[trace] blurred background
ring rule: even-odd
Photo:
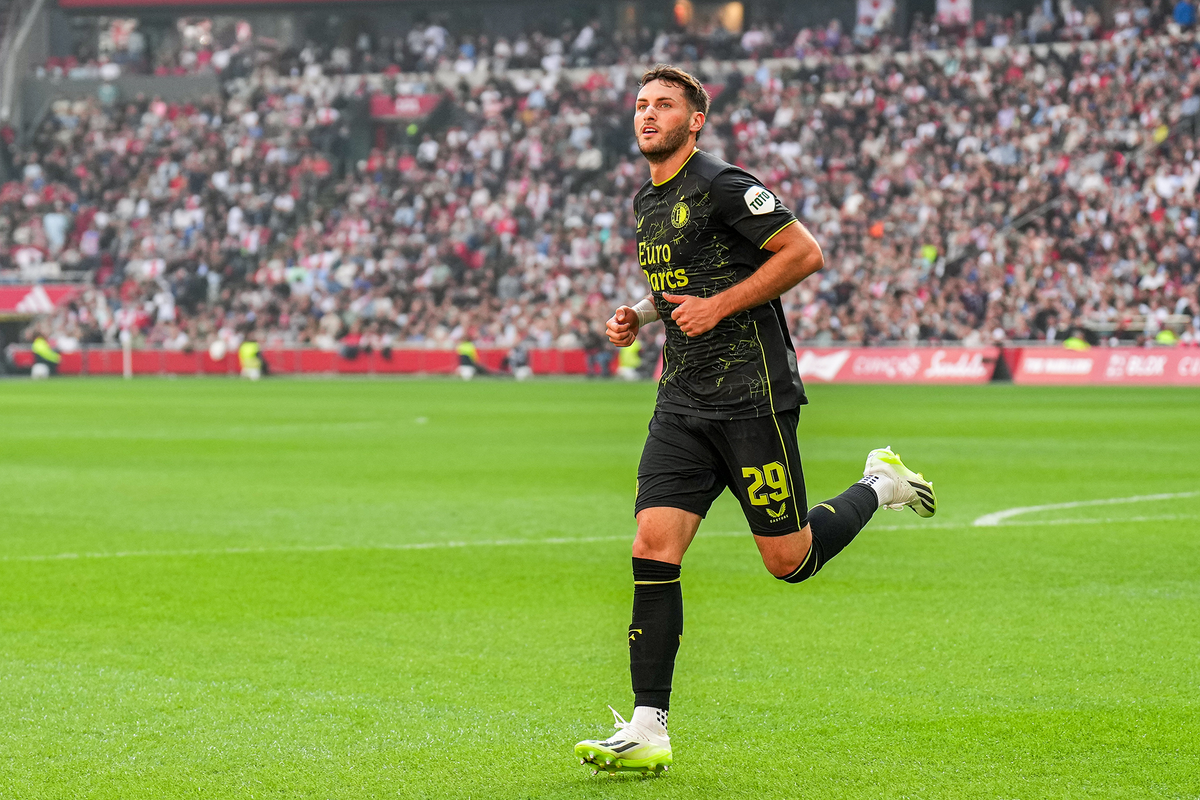
[[[632,102],[642,70],[660,61],[698,73],[715,99],[700,146],[757,174],[809,226],[825,250],[827,268],[783,298],[806,376],[822,381],[955,364],[977,379],[1049,376],[1069,382],[1108,374],[1182,382],[1200,381],[1200,360],[1179,353],[1200,339],[1196,246],[1200,160],[1195,148],[1200,81],[1193,1],[843,0],[819,4],[763,0],[740,2],[189,2],[185,0],[0,0],[0,336],[8,372],[27,373],[37,360],[60,372],[238,373],[240,345],[251,340],[276,371],[562,373],[652,377],[661,343],[654,325],[623,364],[601,334],[612,308],[646,294],[633,240],[631,198],[648,174],[631,135]],[[872,366],[867,348],[887,345],[891,366]],[[1092,346],[1140,348],[1087,355]],[[39,336],[55,356],[34,353]],[[1165,349],[1143,366],[1146,347]],[[1062,358],[1037,355],[1049,344]]]

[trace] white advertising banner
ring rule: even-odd
[[[972,22],[973,10],[973,0],[937,0],[935,20],[942,26],[963,26],[968,25]]]
[[[857,0],[857,21],[859,26],[865,26],[873,28],[884,27],[890,27],[891,22],[894,18],[895,0]],[[881,22],[880,27],[876,25],[877,21]]]

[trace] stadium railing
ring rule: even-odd
[[[418,374],[453,374],[459,366],[459,356],[454,350],[409,348],[363,351],[351,355],[344,351],[330,351],[313,348],[263,348],[262,353],[272,372],[283,374],[357,374],[361,375]],[[237,354],[230,352],[215,360],[207,351],[175,351],[159,349],[136,349],[131,352],[134,375],[237,375],[240,370]],[[85,346],[78,351],[63,353],[58,372],[63,375],[120,375],[123,371],[123,351],[118,347]],[[535,374],[547,375],[587,374],[587,353],[582,349],[534,349],[528,351],[529,365]],[[480,348],[478,352],[479,363],[489,371],[500,371],[510,349]],[[28,370],[33,362],[32,352],[26,347],[13,347],[9,360],[16,370]]]
[[[1155,385],[1200,386],[1200,347],[1099,347],[1078,351],[1042,342],[1019,346],[987,347],[938,346],[910,347],[796,346],[801,377],[809,384],[840,383],[961,384],[997,382],[1060,385]],[[404,349],[362,352],[351,357],[341,352],[302,348],[268,348],[261,353],[274,373],[288,375],[308,374],[381,376],[396,375],[453,375],[460,361],[455,351],[439,349]],[[133,375],[236,376],[240,371],[235,353],[214,360],[209,353],[141,349],[131,352]],[[111,376],[123,373],[123,354],[119,348],[89,347],[63,355],[59,375]],[[582,349],[538,349],[527,352],[534,376],[587,375],[588,354]],[[9,346],[6,361],[10,371],[27,374],[34,360],[28,347]],[[490,372],[503,374],[507,349],[481,348],[478,362]],[[606,364],[611,375],[615,358]]]

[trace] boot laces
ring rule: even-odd
[[[621,731],[631,725],[631,721],[626,721],[617,710],[610,705],[608,707],[613,714],[615,719],[614,726],[615,729]]]

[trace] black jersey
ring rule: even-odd
[[[639,262],[649,283],[658,312],[666,327],[663,374],[659,385],[657,405],[664,411],[713,419],[741,419],[765,416],[795,408],[806,401],[782,307],[778,299],[723,319],[714,329],[696,337],[688,337],[669,316],[676,306],[662,299],[662,293],[710,297],[747,278],[773,254],[762,249],[773,236],[797,220],[792,213],[751,174],[697,149],[675,175],[658,185],[649,180],[634,198]]]

